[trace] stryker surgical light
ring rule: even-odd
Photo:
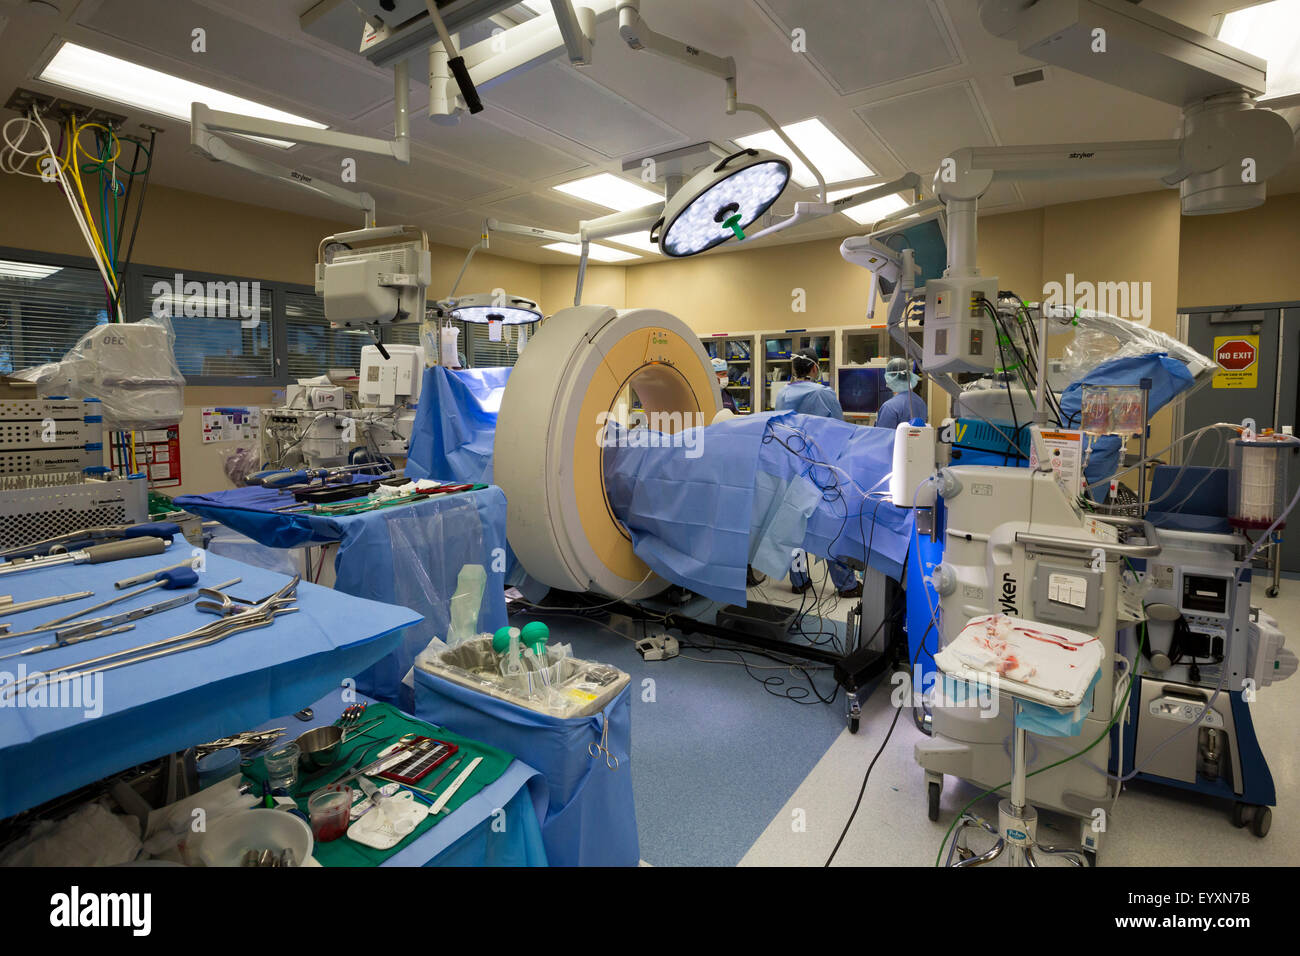
[[[541,320],[542,314],[536,302],[524,298],[492,293],[480,293],[460,297],[450,303],[449,314],[452,319],[470,323],[487,324],[498,322],[504,325],[522,325],[531,324]]]
[[[791,177],[791,165],[785,158],[766,150],[746,149],[728,156],[715,165],[703,169],[686,182],[666,204],[663,215],[651,230],[651,238],[667,256],[681,257],[701,253],[733,237],[744,239],[744,229],[766,212],[782,193]]]

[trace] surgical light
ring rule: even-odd
[[[782,157],[765,150],[746,149],[725,158],[715,165],[704,168],[687,181],[667,203],[663,216],[651,231],[652,242],[657,237],[659,248],[668,256],[681,257],[698,254],[731,238],[744,238],[743,229],[761,216],[781,195],[791,176],[790,163]]]
[[[326,125],[183,79],[69,42],[65,41],[37,78],[42,81],[187,122],[191,119],[191,104],[201,102],[213,109],[327,130]],[[248,137],[282,148],[290,148],[295,143],[262,137]]]
[[[841,139],[816,117],[780,127],[798,146],[823,175],[827,184],[867,178],[876,175]],[[736,138],[735,142],[742,147],[768,150],[786,158],[793,165],[792,177],[798,185],[809,188],[817,185],[816,177],[806,165],[793,155],[775,131],[764,130],[754,134]]]
[[[842,210],[841,212],[860,225],[872,225],[907,207],[908,203],[900,196],[893,194]],[[828,191],[827,200],[834,201],[864,191],[870,187],[858,187]]]
[[[621,261],[639,258],[637,254],[593,243],[589,244],[588,258],[593,260],[609,262]],[[552,242],[541,247],[545,249],[573,256],[581,256],[582,248],[580,244],[571,242]]]
[[[595,175],[557,185],[554,189],[591,203],[622,212],[661,202],[662,195],[607,172]]]
[[[481,293],[458,297],[449,310],[450,318],[468,323],[487,324],[498,322],[504,325],[524,325],[539,321],[543,317],[536,302],[524,298],[494,293]]]

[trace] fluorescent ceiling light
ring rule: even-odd
[[[661,253],[657,244],[650,241],[648,231],[637,232],[607,237],[607,241],[657,255]]]
[[[1222,41],[1266,60],[1268,65],[1268,72],[1266,96],[1273,97],[1300,92],[1300,0],[1274,0],[1270,2],[1228,13],[1224,18],[1218,37]]]
[[[37,78],[42,81],[187,122],[191,119],[191,103],[202,102],[212,109],[326,130],[326,125],[90,49],[66,41]],[[295,145],[290,142],[259,137],[249,137],[284,148]]]
[[[783,126],[782,130],[800,149],[820,171],[828,184],[873,176],[874,172],[841,140],[817,118],[810,119]],[[799,186],[816,187],[816,179],[811,170],[798,159],[774,131],[765,130],[736,139],[737,144],[743,147],[769,150],[788,159],[792,165],[792,178]]]
[[[663,202],[663,196],[622,178],[609,173],[601,173],[588,177],[554,186],[556,190],[597,205],[621,212]]]
[[[589,259],[607,262],[612,262],[640,258],[637,254],[596,244],[590,244],[588,253]],[[581,246],[575,243],[563,242],[555,242],[543,246],[542,248],[570,255],[581,256]]]
[[[43,279],[61,270],[61,267],[43,265],[5,260],[0,260],[0,277],[27,279]]]
[[[895,193],[840,211],[860,225],[871,225],[908,206],[907,202]],[[864,186],[855,188],[828,190],[828,202],[865,191],[873,187]]]

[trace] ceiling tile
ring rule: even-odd
[[[350,68],[336,59],[269,34],[189,0],[102,0],[78,20],[85,27],[176,60],[181,76],[198,81],[196,70],[207,76],[206,84],[226,89],[232,76],[243,88],[230,90],[257,100],[257,90],[274,91],[268,106],[288,99],[317,113],[315,117],[350,117],[392,97],[392,83],[363,70]],[[199,26],[206,31],[206,53],[191,51],[191,31]]]
[[[681,143],[683,134],[645,110],[584,76],[566,63],[549,62],[491,88],[490,99],[496,105],[541,127],[609,158],[619,158],[646,154],[653,150]]]
[[[958,51],[933,0],[834,0],[812,4],[804,0],[756,0],[787,35],[800,28],[806,37],[807,57],[835,90],[843,95],[960,64]]]
[[[964,82],[918,91],[859,107],[853,111],[882,142],[886,143],[905,167],[923,174],[933,171],[939,160],[958,148],[996,145],[997,141],[971,82]]]
[[[527,225],[536,225],[560,231],[574,231],[580,219],[594,217],[593,213],[581,207],[531,194],[526,194],[509,198],[490,204],[488,208],[496,217]]]
[[[586,163],[578,158],[525,138],[494,124],[489,118],[495,110],[487,108],[483,113],[464,117],[456,125],[440,125],[420,116],[412,117],[412,139],[483,170],[527,181],[535,181],[586,168]]]

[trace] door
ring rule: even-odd
[[[1186,341],[1191,347],[1217,361],[1221,368],[1214,381],[1186,399],[1182,413],[1182,435],[1214,422],[1239,422],[1252,417],[1259,429],[1297,425],[1297,359],[1300,355],[1300,307],[1241,308],[1227,310],[1191,310],[1185,313]],[[1183,460],[1195,465],[1227,465],[1224,442],[1207,433],[1190,457],[1187,453],[1195,439],[1189,439],[1182,447]],[[1282,569],[1300,572],[1300,524],[1290,520],[1290,533],[1284,533]],[[1289,494],[1293,494],[1300,481],[1300,456],[1293,456],[1288,463]]]

